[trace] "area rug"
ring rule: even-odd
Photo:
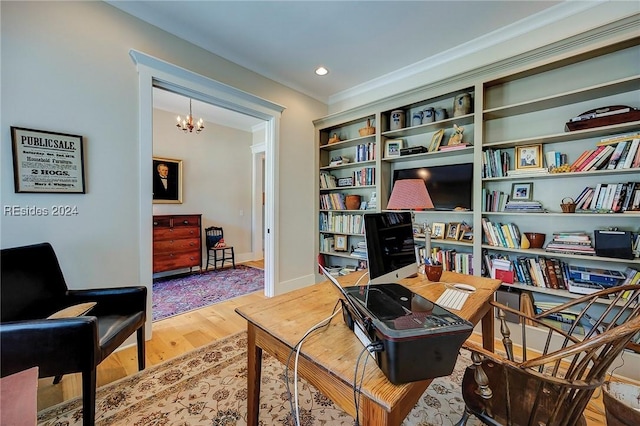
[[[168,279],[153,284],[152,304],[153,308],[153,321],[155,321],[176,315],[256,291],[264,288],[264,270],[249,267],[242,265],[237,265],[236,269],[228,268],[205,272],[200,274],[196,273],[185,277]]]
[[[230,426],[247,424],[247,332],[242,332],[99,388],[96,403],[96,425],[158,426],[163,425],[202,426]],[[471,363],[469,353],[463,351],[451,376],[435,379],[402,424],[406,426],[451,425],[461,418],[464,407],[459,388],[465,367]],[[284,380],[284,366],[274,358],[265,354],[263,359],[260,404],[260,424],[265,426],[278,425],[295,425],[290,411],[288,394]],[[344,412],[330,400],[302,379],[298,385],[301,426],[352,426],[355,420]],[[38,426],[82,425],[82,405],[80,397],[38,412]],[[473,417],[468,425],[480,425]]]

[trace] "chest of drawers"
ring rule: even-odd
[[[201,269],[202,252],[201,229],[201,214],[193,214],[189,215],[153,215],[153,273],[168,271],[177,269],[197,267]]]

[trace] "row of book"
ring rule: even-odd
[[[604,184],[598,184],[594,187],[585,187],[575,200],[576,206],[576,210],[582,210],[616,212],[636,211],[640,210],[640,182],[635,182],[627,182]]]
[[[331,193],[327,194],[320,194],[320,209],[325,210],[346,210],[345,198],[345,194],[339,193]]]
[[[349,234],[364,234],[364,226],[363,215],[359,214],[336,214],[332,212],[320,212],[319,225],[320,231],[327,232],[331,232]]]
[[[375,143],[373,142],[364,144],[360,144],[356,146],[355,162],[371,161],[375,159]]]
[[[473,274],[473,255],[469,252],[459,252],[454,249],[445,249],[438,247],[433,247],[430,254],[426,253],[426,250],[424,246],[416,246],[421,265],[423,265],[426,258],[430,258],[432,262],[436,262],[443,265],[443,270],[456,272],[464,274]]]
[[[553,238],[547,245],[545,249],[546,251],[556,253],[587,255],[595,255],[595,250],[592,245],[591,236],[585,232],[558,232],[553,234]]]
[[[320,189],[331,189],[352,186],[364,186],[375,185],[375,167],[366,167],[361,169],[354,171],[350,177],[342,178],[338,178],[332,174],[327,172],[321,172],[319,176],[320,182]]]
[[[482,192],[482,211],[488,211],[492,212],[503,211],[506,205],[509,200],[509,195],[501,191],[495,190],[491,191],[483,187]]]
[[[483,151],[482,172],[482,178],[502,177],[506,177],[509,169],[510,159],[509,154],[506,150],[496,149],[487,149]]]
[[[619,169],[640,168],[640,134],[631,134],[605,138],[598,142],[596,148],[584,151],[571,165],[571,171],[611,170]]]
[[[520,248],[521,244],[521,234],[516,224],[512,223],[493,223],[486,218],[482,218],[482,225],[485,238],[488,244],[493,246],[509,248]]]

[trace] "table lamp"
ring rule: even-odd
[[[421,210],[434,208],[434,205],[428,192],[425,183],[422,179],[402,179],[395,182],[392,191],[387,207],[387,209],[408,210]]]

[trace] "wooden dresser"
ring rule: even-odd
[[[202,252],[201,227],[201,214],[192,214],[190,215],[159,215],[153,216],[153,273],[163,272],[176,269],[197,267],[201,269]]]

